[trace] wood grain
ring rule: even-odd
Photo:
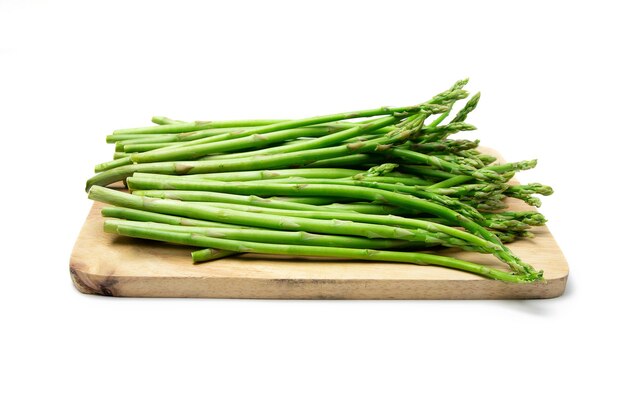
[[[568,265],[560,249],[547,227],[534,228],[535,238],[522,240],[508,245],[521,259],[544,271],[545,283],[514,284],[490,280],[465,272],[438,267],[391,263],[287,257],[249,254],[193,265],[190,255],[192,248],[117,236],[103,232],[103,219],[100,214],[102,203],[94,203],[74,246],[70,262],[70,273],[76,288],[83,293],[125,297],[180,297],[300,299],[507,299],[550,298],[559,296],[564,292],[568,274]],[[503,269],[502,264],[492,256],[447,249],[440,251],[467,260]],[[513,209],[529,209],[516,199],[510,203]]]

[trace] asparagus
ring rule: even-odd
[[[92,185],[107,185],[125,179],[134,173],[139,172],[184,175],[203,173],[234,171],[248,171],[252,170],[285,168],[295,165],[306,165],[315,161],[350,155],[355,153],[376,152],[386,151],[391,144],[405,142],[411,135],[412,131],[403,131],[396,134],[362,142],[348,144],[319,149],[313,149],[279,155],[271,155],[253,158],[242,158],[230,160],[206,161],[190,161],[143,163],[121,166],[105,171],[100,172],[88,180],[86,186],[87,192]]]
[[[502,176],[487,167],[477,170],[473,167],[466,165],[461,165],[443,160],[432,155],[428,155],[406,149],[396,148],[391,149],[390,154],[395,157],[398,157],[410,163],[423,164],[429,165],[435,168],[447,171],[452,174],[472,177],[484,181],[488,181],[505,182]]]
[[[526,170],[534,168],[537,164],[537,160],[529,160],[490,166],[485,167],[480,171],[492,171],[500,175],[505,179],[507,178],[502,176],[507,173],[511,173],[522,170]],[[431,188],[448,188],[453,186],[460,185],[474,179],[474,176],[464,175],[456,175],[456,176],[447,178],[447,179],[431,186]]]
[[[185,233],[157,230],[143,227],[131,226],[118,226],[116,233],[127,236],[202,247],[208,247],[236,252],[241,252],[301,256],[316,256],[354,259],[371,261],[401,262],[422,265],[436,265],[473,273],[489,278],[506,282],[517,283],[525,282],[523,277],[481,265],[449,257],[425,253],[385,251],[366,249],[336,248],[298,245],[288,245],[235,241],[226,239],[203,236],[191,233]]]
[[[156,199],[134,195],[101,187],[94,186],[90,191],[89,198],[99,201],[124,207],[166,214],[182,216],[239,225],[282,230],[295,230],[326,234],[338,234],[376,238],[398,239],[436,244],[443,244],[440,240],[433,237],[427,232],[420,230],[411,230],[395,227],[362,223],[330,220],[322,220],[252,213],[218,208],[199,204],[172,200]]]
[[[233,132],[213,137],[213,140],[220,139],[233,139],[256,134],[263,134],[313,125],[348,119],[381,115],[390,115],[401,118],[415,113],[422,112],[426,110],[430,112],[443,111],[441,106],[429,104],[396,108],[383,108],[330,115],[290,121],[248,129],[240,133]],[[198,131],[186,137],[193,140],[169,147],[134,155],[131,159],[136,163],[181,160],[191,159],[209,154],[205,133]],[[373,126],[362,131],[375,130]]]
[[[177,120],[161,116],[155,116],[151,118],[153,123],[161,125],[172,124],[186,123],[185,121]]]
[[[456,163],[457,165],[464,166],[470,166],[475,169],[479,169],[485,166],[481,159],[474,155],[462,156],[458,154],[445,154],[433,153],[431,155],[448,162]]]
[[[353,221],[352,222],[384,225],[401,227],[413,230],[417,229],[432,233],[433,238],[439,239],[441,245],[455,247],[467,247],[471,246],[473,251],[488,253],[499,250],[499,246],[493,244],[473,234],[442,224],[420,219],[414,219],[391,215],[376,215],[346,211],[310,211],[277,209],[262,207],[212,202],[210,206],[215,207],[247,212],[290,217],[303,217],[309,219]],[[508,220],[513,222],[516,220]]]
[[[485,218],[496,220],[517,220],[525,223],[530,226],[540,226],[545,224],[547,220],[542,214],[535,211],[527,211],[513,212],[507,211],[509,212],[502,212],[491,214],[485,214]]]
[[[355,203],[334,203],[322,206],[329,211],[350,211],[368,214],[388,215],[390,214],[402,216],[409,216],[418,214],[420,213],[414,210],[409,210],[392,206],[359,202]]]
[[[417,165],[401,165],[401,172],[410,173],[428,178],[435,179],[448,179],[456,176],[455,175],[445,171],[439,170],[429,166]]]
[[[216,173],[187,175],[186,178],[203,179],[221,181],[245,181],[294,177],[311,178],[340,178],[347,177],[363,173],[361,170],[335,168],[337,169],[303,168],[296,169],[261,170],[253,171],[248,171],[221,173]],[[150,174],[136,173],[137,177],[149,176]]]
[[[522,200],[528,204],[535,207],[541,207],[541,200],[531,195],[538,194],[546,196],[553,194],[553,189],[550,187],[542,184],[536,183],[530,183],[532,184],[510,186],[504,193],[507,196],[515,198]]]
[[[157,141],[163,140],[172,141],[176,138],[176,134],[147,135],[149,134],[112,134],[106,136],[106,143],[113,143],[117,145],[118,142],[123,142],[131,140],[142,140],[149,139]]]
[[[540,279],[542,274],[523,262],[515,256],[498,239],[495,235],[470,219],[444,206],[410,195],[397,193],[390,191],[365,187],[343,185],[299,184],[294,185],[270,183],[271,184],[230,183],[211,181],[173,179],[159,183],[164,187],[172,188],[181,187],[203,191],[225,192],[239,194],[257,195],[320,196],[335,196],[356,198],[362,200],[379,201],[405,208],[418,210],[449,220],[488,241],[500,246],[500,250],[493,254],[508,264],[516,272],[526,276],[530,280]],[[132,188],[133,179],[129,177],[129,184]]]
[[[285,137],[284,132],[294,131],[296,129],[292,129],[287,131],[281,131],[269,133],[263,135],[257,134],[250,136],[217,143],[205,144],[195,147],[186,147],[184,150],[184,157],[191,159],[213,154],[228,152],[233,150],[249,148],[253,145],[257,145],[261,139],[263,145],[269,145],[276,142],[284,142],[284,139],[276,141],[270,140],[274,137]],[[391,124],[399,120],[393,116],[378,119],[366,124],[361,124],[345,130],[329,134],[313,140],[303,141],[288,145],[292,149],[290,152],[302,150],[321,148],[338,144],[346,140]],[[151,158],[143,154],[131,156],[134,162],[149,162],[159,160],[159,158]],[[266,149],[267,154],[277,154],[284,153],[282,147]],[[297,136],[315,136],[310,133],[303,133]],[[243,146],[234,147],[233,143],[237,144],[241,143]],[[300,128],[302,131],[307,128]]]
[[[190,140],[187,136],[169,135],[149,135],[115,141],[116,150],[125,150],[128,152],[141,152],[175,145],[181,142],[185,142]],[[328,127],[336,129],[337,131],[349,129],[363,124],[335,122],[321,125],[309,126],[312,127]],[[212,143],[219,141],[214,137],[224,133],[241,132],[242,128],[217,128],[211,130],[209,137],[212,139],[206,141]],[[262,154],[268,149],[263,148],[255,151],[240,152],[230,155],[247,156],[252,156]],[[371,133],[380,135],[389,132],[391,128],[381,127]],[[220,155],[212,155],[205,158],[212,158],[217,159]],[[307,138],[304,136],[293,139],[302,139]],[[115,135],[109,135],[109,137],[115,138]],[[371,122],[368,119],[367,123]]]
[[[320,127],[306,127],[295,129],[291,129],[268,133],[264,135],[256,134],[226,141],[215,141],[205,144],[203,148],[206,153],[194,156],[189,152],[187,156],[191,156],[191,160],[206,154],[227,152],[246,148],[266,146],[275,143],[281,142],[302,136],[322,136],[336,138],[336,134],[343,139],[351,135],[355,136],[361,133],[378,125],[374,122],[370,125],[364,125],[341,132],[337,132],[338,128],[330,126]],[[135,156],[140,154],[133,154],[128,157],[113,161],[110,163],[103,163],[96,166],[97,172],[103,171],[118,166],[122,163],[131,164]],[[392,123],[394,119],[391,120],[387,119],[382,122],[378,122],[378,124],[386,123],[388,124]]]
[[[240,195],[214,192],[181,190],[145,190],[137,189],[137,184],[133,183],[132,186],[134,195],[173,200],[201,202],[217,202],[239,204],[244,204],[262,207],[292,210],[325,211],[328,210],[322,206],[292,202],[274,198],[263,198],[252,195]],[[151,184],[153,179],[137,178],[137,181],[146,181]]]
[[[285,121],[249,129],[239,133],[230,133],[216,136],[213,140],[231,139],[249,135],[265,133],[305,126],[356,118],[384,115],[392,115],[398,117],[403,117],[420,112],[441,113],[450,109],[445,105],[466,97],[468,93],[461,89],[468,81],[463,79],[453,85],[453,87],[437,95],[425,103],[413,106],[393,108],[385,107],[374,109],[314,117],[305,119]],[[208,143],[205,139],[207,135],[206,131],[201,130],[193,132],[178,134],[192,140],[178,146],[187,148],[186,150],[172,149],[176,146],[160,149],[133,156],[133,162],[145,162],[168,161],[180,159],[190,159],[190,155],[205,153],[201,145]],[[131,131],[118,131],[115,133],[145,133],[145,129],[136,129]],[[162,133],[163,126],[153,126],[150,131]],[[213,124],[212,127],[226,127]]]
[[[277,200],[286,201],[295,203],[299,203],[313,205],[325,205],[334,203],[338,201],[346,201],[346,199],[340,199],[325,197],[288,197],[280,196],[274,198]]]
[[[451,122],[451,124],[456,123],[464,122],[469,114],[476,108],[480,99],[480,93],[476,93],[475,95],[470,98],[462,109],[456,115]]]
[[[129,155],[109,161],[98,164],[95,166],[94,171],[96,173],[100,173],[118,168],[121,168],[127,166],[131,163],[130,158],[130,153]],[[125,178],[120,178],[117,180],[121,180]]]
[[[165,148],[166,147],[171,146],[172,142],[161,143],[153,142],[147,142],[143,143],[120,144],[123,151],[129,154],[140,152],[145,152],[157,149]]]
[[[123,225],[145,227],[152,229],[196,234],[211,237],[253,242],[288,244],[312,246],[325,246],[370,249],[408,248],[415,245],[408,241],[388,239],[372,239],[348,236],[326,235],[303,232],[284,231],[250,228],[244,228],[180,226],[157,223],[139,222],[124,220],[107,220],[104,224],[104,230],[113,233],[118,226]]]
[[[193,251],[191,254],[193,262],[196,263],[204,262],[219,259],[230,256],[239,254],[238,252],[209,248]]]
[[[429,128],[428,130],[425,129],[422,135],[415,139],[417,141],[422,143],[425,142],[429,142],[445,140],[449,135],[463,131],[467,131],[476,130],[475,126],[465,123],[451,123],[446,125]]]
[[[191,226],[216,227],[235,227],[244,228],[244,226],[236,226],[223,223],[202,220],[170,215],[135,209],[123,207],[103,207],[101,213],[104,217],[108,217],[145,222],[152,222],[172,225]]]
[[[175,133],[180,133],[193,132],[212,128],[255,127],[273,125],[278,123],[285,122],[285,120],[275,120],[262,119],[258,120],[239,120],[217,121],[198,121],[194,122],[170,123],[162,125],[137,128],[121,129],[114,131],[114,134],[152,134]]]
[[[306,167],[315,168],[321,167],[326,168],[360,167],[369,165],[370,164],[379,164],[385,161],[379,156],[364,154],[352,154],[354,155],[349,155],[324,159],[320,159],[306,164]]]
[[[330,211],[350,211],[368,214],[380,214],[411,215],[420,213],[413,210],[409,210],[396,207],[377,204],[370,204],[356,203],[350,204],[334,202],[334,199],[322,199],[315,197],[288,198],[284,197],[264,198],[253,196],[243,196],[221,193],[216,193],[200,191],[172,190],[134,190],[132,194],[154,198],[162,198],[184,201],[207,202],[228,202],[238,204],[248,204],[254,206],[273,208],[279,208],[291,210]],[[282,204],[284,203],[296,203],[294,204]]]
[[[444,246],[491,254],[508,265],[512,273],[507,273],[435,255],[434,264],[450,266],[513,282],[542,280],[542,273],[523,262],[503,244],[521,238],[532,237],[531,228],[545,224],[545,218],[538,213],[506,211],[508,197],[517,198],[539,207],[540,202],[535,194],[550,195],[553,189],[540,184],[512,185],[507,183],[518,170],[534,167],[536,160],[497,165],[494,157],[477,151],[478,141],[447,139],[450,134],[476,129],[465,121],[477,105],[481,94],[473,95],[448,123],[444,124],[455,102],[468,96],[463,79],[419,106],[374,109],[295,120],[254,120],[214,122],[187,122],[161,117],[152,118],[157,126],[116,130],[106,140],[115,144],[114,160],[99,164],[87,184],[90,198],[118,206],[103,208],[106,231],[201,247],[191,255],[194,262],[215,259],[241,252],[315,254],[371,259],[374,254],[384,253],[383,259],[421,263],[431,254],[378,251],[387,247],[420,249]],[[122,180],[134,191],[132,195],[101,187]]]
[[[373,188],[411,195],[429,200],[442,206],[450,208],[467,217],[480,222],[482,218],[481,214],[471,206],[460,201],[418,186],[407,186],[402,184],[379,182],[373,179],[366,181],[347,179],[330,179],[308,178],[285,178],[283,179],[271,179],[259,181],[249,181],[248,185],[272,183],[305,184],[319,184],[356,186]],[[139,189],[158,187],[154,182],[142,177],[129,179],[132,183],[132,187]],[[152,179],[158,182],[159,178],[155,176]],[[178,178],[169,176],[169,178],[175,181]],[[168,181],[164,177],[163,180]]]
[[[456,153],[460,151],[474,149],[478,146],[479,142],[478,140],[471,141],[469,140],[447,140],[449,139],[440,141],[421,143],[411,143],[408,148],[417,152],[428,154],[439,152],[442,153]]]

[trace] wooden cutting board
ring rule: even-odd
[[[564,292],[568,274],[568,265],[560,249],[547,227],[534,228],[535,238],[522,240],[508,245],[521,259],[544,272],[545,282],[524,284],[505,283],[484,278],[465,272],[438,267],[407,264],[308,258],[300,258],[247,254],[194,265],[189,254],[193,248],[118,236],[103,232],[102,204],[95,202],[75,243],[70,262],[70,274],[77,289],[83,293],[125,297],[181,297],[301,299],[505,299],[550,298],[559,296]],[[506,269],[494,256],[447,249],[439,252],[497,268]],[[517,200],[511,200],[511,209],[529,209]]]

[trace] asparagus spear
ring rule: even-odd
[[[457,122],[458,123],[451,123],[447,125],[439,126],[430,128],[427,130],[425,129],[422,135],[415,139],[416,141],[421,143],[445,140],[449,135],[463,131],[467,131],[476,130],[476,127],[470,124]]]
[[[171,200],[155,199],[133,195],[122,192],[95,186],[90,190],[89,197],[95,200],[124,207],[161,213],[188,217],[239,225],[282,230],[293,230],[327,234],[338,234],[376,238],[398,239],[437,244],[444,243],[427,232],[420,230],[410,230],[397,227],[341,221],[312,219],[261,214],[224,209],[193,203]]]
[[[100,172],[88,180],[86,186],[87,191],[93,185],[107,185],[125,179],[136,172],[140,172],[183,175],[202,173],[237,171],[246,171],[264,169],[274,169],[285,168],[295,165],[302,166],[318,160],[334,158],[350,155],[356,153],[386,151],[391,144],[405,141],[411,136],[411,131],[404,131],[393,135],[371,140],[319,149],[313,149],[279,155],[271,155],[254,158],[242,158],[230,160],[206,161],[194,161],[162,162],[127,165],[120,166],[109,170]],[[123,158],[116,161],[124,161]]]
[[[249,129],[241,133],[231,133],[216,137],[220,140],[271,132],[293,128],[349,119],[382,115],[393,115],[397,117],[403,117],[420,112],[439,113],[447,111],[451,102],[467,97],[467,93],[462,88],[468,80],[461,80],[454,84],[452,88],[437,95],[425,103],[415,106],[392,108],[385,107],[381,108],[329,115],[297,120],[286,121],[264,126]],[[202,154],[202,145],[206,143],[204,130],[179,134],[193,139],[189,142],[183,143],[179,147],[188,147],[186,151],[177,150],[172,147],[147,152],[133,156],[133,162],[142,162],[169,161],[180,159],[189,159],[190,154],[198,153]],[[117,133],[134,133],[125,131]]]
[[[414,219],[391,215],[376,215],[346,211],[318,211],[290,210],[225,203],[211,202],[210,206],[233,210],[289,217],[302,217],[310,219],[331,220],[341,220],[361,223],[376,224],[401,227],[412,230],[417,229],[432,233],[433,238],[440,239],[443,246],[462,247],[472,246],[471,250],[488,253],[499,250],[499,246],[492,244],[477,236],[455,228],[421,219]]]
[[[477,93],[469,99],[464,106],[457,114],[450,123],[457,123],[464,122],[469,114],[476,108],[480,99],[480,93]]]
[[[239,254],[238,252],[209,248],[193,251],[191,254],[193,262],[196,263],[204,262],[219,259],[230,256]]]
[[[376,165],[384,162],[384,159],[377,155],[361,154],[346,155],[348,156],[333,157],[325,159],[318,159],[313,162],[305,164],[306,167],[315,168],[321,167],[326,168],[361,167],[370,165]]]
[[[229,133],[213,137],[213,140],[220,139],[233,139],[256,134],[262,134],[324,123],[353,118],[368,117],[380,115],[390,115],[401,118],[424,110],[437,111],[443,107],[429,104],[399,108],[384,108],[323,116],[284,122],[248,129],[240,133]],[[194,139],[178,145],[134,155],[132,158],[134,162],[140,163],[191,159],[209,154],[206,147],[205,133],[198,131],[186,137]],[[375,130],[382,125],[375,128],[366,129],[362,131]]]
[[[252,195],[240,195],[224,193],[200,191],[176,190],[145,190],[135,189],[133,184],[133,195],[145,196],[153,198],[158,198],[185,201],[204,202],[217,202],[237,204],[243,204],[262,207],[292,210],[325,211],[328,210],[322,206],[292,202],[274,198],[263,198]],[[147,179],[142,178],[137,181],[143,181]],[[151,182],[150,177],[146,181]]]
[[[314,178],[340,178],[347,177],[359,174],[363,172],[362,170],[334,168],[336,169],[322,168],[300,168],[296,169],[261,170],[253,171],[247,171],[220,173],[214,173],[187,175],[186,178],[191,178],[212,180],[221,181],[245,181],[269,179],[274,179],[291,177]],[[136,173],[136,177],[148,176],[153,174]]]
[[[185,121],[177,120],[161,116],[155,116],[153,117],[152,118],[152,122],[159,125],[173,124],[186,123]]]
[[[527,161],[522,161],[497,165],[488,166],[480,170],[483,171],[492,171],[501,175],[502,176],[507,173],[511,173],[522,170],[526,170],[534,168],[537,164],[537,160],[531,160]],[[474,176],[464,175],[456,175],[456,176],[447,178],[447,179],[431,186],[431,188],[447,188],[460,185],[474,179]]]
[[[546,196],[553,194],[553,189],[550,187],[542,184],[536,183],[530,183],[532,184],[519,185],[515,185],[508,187],[508,189],[504,191],[504,194],[510,197],[520,199],[532,206],[539,207],[541,206],[541,200],[533,196],[533,194],[538,194]]]
[[[146,134],[112,134],[106,136],[106,143],[113,143],[117,145],[118,142],[122,142],[130,140],[148,139],[152,139],[158,141],[163,140],[172,141],[176,138],[175,134],[148,135]]]
[[[104,230],[108,232],[114,232],[117,227],[121,225],[145,227],[151,229],[198,234],[204,236],[244,241],[283,244],[288,244],[312,246],[320,246],[373,249],[405,248],[415,246],[412,241],[387,239],[371,239],[358,237],[316,234],[302,231],[285,231],[251,228],[242,228],[187,226],[179,226],[159,223],[139,222],[124,220],[107,220],[104,224]]]
[[[152,126],[136,128],[120,129],[114,131],[114,134],[152,134],[175,133],[180,133],[191,132],[213,128],[254,127],[272,125],[278,123],[285,122],[285,120],[277,120],[259,119],[257,120],[239,120],[217,121],[204,121],[188,122],[161,124],[157,126]],[[153,120],[164,120],[157,118],[153,118]]]
[[[342,132],[337,132],[338,128],[330,126],[322,127],[306,127],[272,132],[264,135],[256,134],[226,141],[216,141],[203,145],[206,152],[207,153],[193,156],[190,152],[188,155],[192,159],[208,154],[226,152],[254,147],[261,147],[295,138],[302,136],[322,136],[335,138],[337,134],[344,139],[348,137],[356,136],[361,132],[371,129],[372,125],[376,126],[375,121],[370,125],[365,125]],[[96,172],[104,171],[112,167],[118,167],[122,163],[131,164],[133,161],[134,154],[129,157],[109,162],[101,163],[96,166]],[[393,120],[385,119],[384,123],[389,124],[396,119],[390,118]],[[379,125],[384,122],[378,122]]]
[[[541,279],[541,272],[536,271],[529,265],[524,263],[514,255],[501,243],[495,235],[470,219],[450,209],[435,203],[409,195],[384,190],[365,187],[342,185],[301,184],[297,185],[270,183],[272,184],[229,183],[213,181],[172,179],[161,183],[161,187],[174,188],[179,186],[202,191],[211,191],[253,195],[326,196],[350,197],[362,200],[379,201],[405,208],[418,210],[449,220],[488,241],[500,246],[500,250],[493,254],[508,264],[514,271],[527,276],[529,280]],[[132,185],[133,179],[129,179]]]
[[[389,152],[392,156],[400,158],[412,164],[426,164],[438,169],[446,171],[452,174],[458,175],[469,176],[484,181],[504,182],[504,178],[494,171],[487,167],[478,170],[471,166],[465,165],[461,165],[443,160],[432,155],[428,155],[406,149],[395,147]]]
[[[172,225],[191,226],[216,227],[237,227],[242,228],[245,226],[236,226],[228,224],[184,217],[170,215],[123,207],[103,207],[101,213],[104,217],[108,217],[145,222],[152,222]]]
[[[284,178],[282,179],[271,179],[259,181],[249,181],[248,185],[272,183],[285,183],[294,185],[299,184],[315,184],[342,185],[366,187],[407,194],[426,199],[445,207],[455,210],[459,213],[478,222],[482,221],[482,217],[480,213],[471,206],[460,201],[449,197],[445,195],[431,192],[427,189],[417,186],[408,186],[400,184],[392,184],[384,182],[377,182],[373,179],[366,181],[347,179],[293,178]],[[136,189],[142,189],[159,188],[159,181],[178,180],[182,180],[175,183],[185,182],[186,178],[178,178],[173,176],[161,177],[154,176],[150,178],[140,177],[134,177],[129,179],[129,183]]]
[[[474,149],[478,146],[479,142],[478,140],[471,141],[469,140],[453,140],[445,139],[447,140],[421,143],[412,143],[408,145],[409,149],[421,153],[430,154],[439,152],[442,153],[456,153],[465,150]]]
[[[119,234],[132,237],[163,241],[173,243],[204,247],[208,247],[237,252],[246,252],[268,254],[303,256],[317,256],[355,259],[373,261],[402,262],[423,265],[436,265],[460,270],[480,275],[488,278],[515,283],[527,282],[521,276],[508,273],[481,265],[453,258],[426,253],[383,251],[367,249],[336,248],[295,245],[284,245],[250,242],[243,242],[197,235],[192,233],[183,233],[157,230],[143,227],[131,226],[118,226],[116,232]]]

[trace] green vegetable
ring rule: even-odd
[[[542,273],[518,258],[504,243],[533,237],[532,229],[543,225],[547,220],[534,210],[511,211],[507,203],[513,198],[539,208],[539,195],[550,195],[553,189],[541,184],[509,184],[516,171],[534,168],[536,160],[498,164],[493,156],[482,153],[477,140],[451,137],[477,129],[465,121],[479,103],[480,93],[471,96],[455,114],[455,103],[469,96],[462,79],[444,91],[416,106],[386,107],[296,119],[258,119],[188,122],[162,117],[153,117],[154,126],[116,130],[105,139],[116,147],[113,160],[96,165],[96,174],[86,182],[89,198],[112,205],[104,208],[105,231],[128,236],[194,246],[192,261],[203,262],[245,252],[303,256],[315,256],[434,265],[458,269],[494,279],[518,283],[542,280]],[[508,266],[511,273],[433,253],[439,246],[491,254]],[[103,187],[121,181],[128,185],[132,194]]]

